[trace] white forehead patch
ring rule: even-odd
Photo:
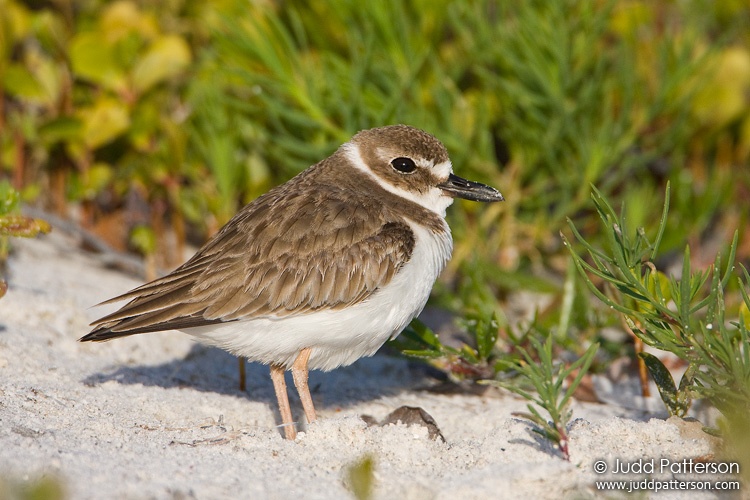
[[[384,189],[389,192],[403,198],[414,202],[444,217],[447,207],[452,204],[453,198],[444,194],[442,190],[436,186],[431,187],[426,193],[420,193],[417,191],[406,190],[391,184],[384,179],[375,174],[362,158],[358,145],[350,142],[343,145],[342,148],[347,158],[351,163],[353,167],[367,175],[376,182]],[[419,166],[423,166],[422,162],[427,162],[426,167],[431,169],[436,177],[447,179],[452,170],[450,161],[442,162],[434,166],[427,160],[421,159],[417,161]]]

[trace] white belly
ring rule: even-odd
[[[452,240],[447,224],[443,233],[437,235],[412,223],[416,239],[415,246],[411,259],[394,277],[388,285],[375,292],[368,299],[345,309],[337,310],[322,310],[301,315],[278,318],[266,317],[182,330],[194,336],[201,342],[222,348],[236,355],[266,364],[278,364],[290,367],[301,350],[307,347],[312,348],[308,368],[326,371],[352,363],[361,357],[373,355],[387,340],[399,334],[424,308],[434,283],[450,257],[452,249]]]

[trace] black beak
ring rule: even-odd
[[[438,185],[445,193],[451,196],[465,199],[475,201],[487,202],[504,201],[502,194],[494,188],[483,184],[464,179],[451,173],[447,181]]]

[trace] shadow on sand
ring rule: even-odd
[[[240,391],[238,361],[236,357],[220,349],[195,344],[185,357],[157,365],[118,366],[109,371],[89,375],[81,382],[91,386],[113,381],[123,384],[137,384],[167,388],[186,388],[261,401],[275,407],[276,399],[267,366],[256,363],[246,363],[246,391]],[[310,389],[318,407],[346,407],[353,404],[399,393],[425,383],[426,371],[420,364],[378,353],[375,357],[361,359],[352,365],[328,372],[312,371],[310,375]],[[293,405],[300,404],[289,373],[287,373],[288,392]]]

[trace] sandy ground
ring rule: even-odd
[[[8,269],[9,293],[0,303],[0,499],[45,476],[59,478],[71,499],[142,498],[302,498],[309,499],[352,498],[346,479],[350,466],[366,456],[374,457],[374,499],[594,498],[621,494],[598,492],[594,481],[605,479],[641,482],[645,479],[714,481],[734,479],[727,475],[683,474],[685,469],[659,472],[662,458],[671,464],[686,459],[713,461],[711,445],[696,425],[667,419],[658,402],[645,405],[657,411],[629,409],[613,404],[575,404],[570,431],[571,462],[566,462],[554,448],[531,431],[530,425],[510,413],[526,409],[524,401],[495,389],[476,395],[447,395],[424,389],[434,383],[417,364],[380,354],[330,373],[312,372],[311,385],[320,419],[292,442],[283,440],[269,374],[265,366],[248,365],[248,390],[239,392],[236,359],[224,352],[195,344],[188,336],[175,332],[141,335],[102,344],[81,344],[75,341],[88,331],[88,323],[108,310],[90,306],[139,284],[136,280],[102,267],[64,235],[53,233],[40,239],[17,241]],[[398,424],[368,427],[359,415],[381,419],[401,405],[421,407],[433,416],[446,441],[429,439],[426,427]],[[646,496],[660,498],[717,498],[716,491],[648,491]],[[612,473],[618,462],[631,464],[655,462],[655,472]],[[303,419],[298,399],[291,390],[294,416]],[[597,475],[593,464],[602,459],[610,472]]]

